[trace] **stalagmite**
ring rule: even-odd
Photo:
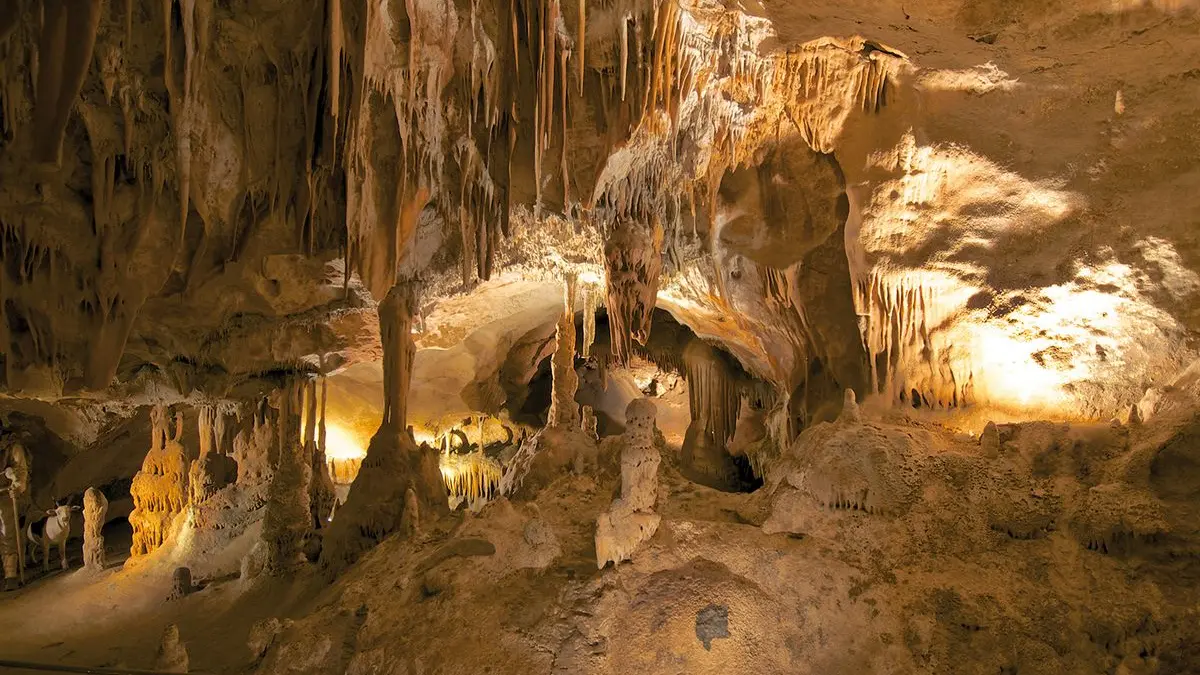
[[[411,486],[405,489],[404,500],[404,510],[400,529],[405,535],[410,537],[414,536],[420,532],[420,508],[416,493]]]
[[[189,656],[185,644],[181,641],[178,626],[174,624],[169,624],[162,635],[155,661],[155,669],[163,672],[176,673],[189,673]]]
[[[412,320],[418,309],[416,281],[403,281],[393,287],[379,307],[380,328],[384,354],[384,417],[381,426],[371,441],[359,472],[350,490],[348,498],[327,530],[321,555],[321,565],[329,574],[337,574],[390,534],[401,529],[404,523],[408,490],[413,490],[421,513],[409,515],[410,521],[433,517],[446,511],[448,499],[435,449],[417,445],[406,423],[407,405],[415,348],[412,336]]]
[[[168,600],[176,600],[181,599],[192,593],[194,589],[193,585],[191,568],[186,567],[177,567],[172,576],[172,588],[168,596]]]
[[[582,409],[581,430],[590,438],[596,441],[599,440],[597,428],[598,422],[592,406],[584,405]]]
[[[85,570],[94,571],[100,571],[104,569],[106,560],[104,542],[102,531],[104,526],[109,504],[107,499],[101,491],[93,487],[89,487],[85,492],[83,503],[84,530],[83,535],[83,566]]]
[[[134,478],[130,490],[134,505],[129,521],[133,529],[131,558],[146,555],[162,545],[173,520],[186,508],[188,500],[188,474],[185,450],[181,443],[182,429],[178,423],[175,437],[168,438],[169,417],[165,406],[156,406],[151,413],[151,446],[139,472]]]
[[[621,470],[621,492],[608,511],[598,517],[595,538],[597,567],[602,568],[609,562],[618,563],[631,558],[637,547],[653,536],[657,530],[661,517],[654,512],[658,489],[657,473],[661,458],[655,441],[656,409],[652,400],[642,398],[631,401],[626,410],[626,429],[622,439]]]
[[[316,400],[318,395],[317,382],[311,380],[305,394],[309,399],[306,407],[305,454],[309,461],[311,474],[310,487],[310,505],[314,524],[318,528],[324,527],[329,520],[337,498],[335,493],[333,480],[325,453],[325,414],[327,391],[325,378],[321,378],[319,417]]]
[[[267,507],[263,523],[263,541],[266,547],[266,572],[276,575],[290,573],[304,562],[304,547],[313,530],[310,484],[312,480],[312,469],[305,452],[301,429],[301,415],[307,383],[299,380],[275,392],[279,414],[279,455],[268,493]]]
[[[570,274],[564,282],[564,308],[558,322],[556,337],[556,349],[552,357],[552,399],[548,426],[558,426],[572,428],[579,427],[579,412],[575,397],[579,382],[575,367],[575,347],[576,343],[575,314],[576,277]]]
[[[989,421],[980,436],[980,447],[983,454],[988,457],[995,457],[1000,453],[1001,444],[998,427],[995,423]]]
[[[844,393],[844,398],[842,410],[838,418],[838,422],[846,424],[857,424],[862,422],[861,412],[857,402],[856,395],[852,389],[846,389]]]

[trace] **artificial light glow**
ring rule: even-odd
[[[592,284],[599,285],[603,279],[597,274],[589,270],[590,271],[585,271],[579,274],[578,279],[581,282],[585,284]]]
[[[326,428],[325,447],[326,458],[330,460],[345,460],[360,459],[366,456],[366,451],[362,444],[347,430],[335,424],[327,424]]]

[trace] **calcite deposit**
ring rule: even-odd
[[[132,557],[146,555],[161,546],[167,537],[176,517],[181,515],[188,503],[188,479],[186,450],[181,442],[182,432],[182,418],[172,425],[169,410],[159,405],[151,411],[151,443],[140,470],[134,477],[129,489],[134,504],[128,520],[133,529]]]
[[[1200,133],[1200,4],[1195,0],[636,0],[172,1],[0,0],[0,450],[0,546],[9,596],[0,604],[0,655],[41,668],[257,673],[943,673],[1166,674],[1200,672],[1200,428]],[[90,571],[77,576],[22,567],[27,553],[56,547]],[[165,606],[175,570],[189,570],[187,587]]]

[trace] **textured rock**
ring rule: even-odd
[[[133,529],[132,557],[146,555],[162,545],[175,518],[183,513],[188,503],[188,476],[186,451],[180,440],[182,436],[182,418],[177,418],[174,436],[168,436],[170,422],[167,409],[159,405],[152,413],[151,446],[139,472],[134,478],[130,490],[135,508],[128,518]]]
[[[654,535],[660,523],[660,516],[654,513],[658,490],[658,470],[661,459],[655,441],[655,420],[656,410],[653,402],[647,399],[636,399],[629,404],[626,413],[626,430],[622,438],[620,495],[608,511],[599,516],[596,526],[595,543],[598,568],[602,568],[611,561],[615,564],[630,559],[638,546]]]
[[[106,560],[104,538],[102,532],[106,519],[109,503],[104,494],[95,488],[88,488],[84,495],[83,506],[84,527],[83,538],[83,568],[92,571],[99,571],[104,569]]]

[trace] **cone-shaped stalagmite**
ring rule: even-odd
[[[413,532],[420,531],[420,520],[447,510],[447,495],[438,464],[436,450],[418,445],[405,425],[407,402],[416,347],[411,336],[412,321],[417,309],[417,282],[403,281],[393,287],[379,307],[380,329],[384,352],[384,420],[370,443],[360,471],[354,481],[345,504],[340,508],[325,537],[321,557],[322,566],[335,575],[388,535],[402,528]],[[419,514],[409,513],[415,500]],[[406,496],[410,488],[414,497]]]

